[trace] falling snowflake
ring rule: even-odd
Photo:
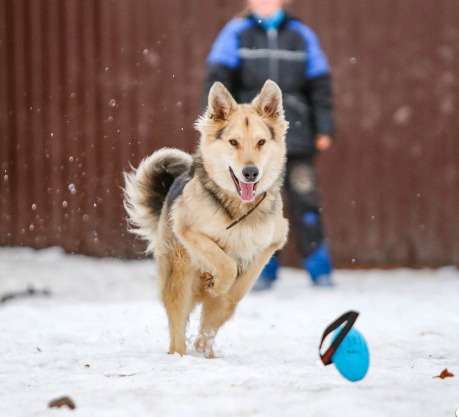
[[[69,190],[71,194],[76,194],[77,190],[76,189],[75,184],[72,183],[68,185],[68,190]]]

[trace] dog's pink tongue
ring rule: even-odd
[[[241,193],[241,197],[243,201],[250,201],[253,199],[253,195],[254,183],[248,183],[240,182],[239,185],[240,185]]]

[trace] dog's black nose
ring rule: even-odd
[[[255,166],[247,166],[243,168],[242,173],[245,179],[249,182],[255,182],[256,178],[258,177],[259,171],[257,167]]]

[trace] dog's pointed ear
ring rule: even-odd
[[[234,99],[231,94],[224,85],[220,82],[215,82],[212,86],[209,92],[208,101],[208,113],[210,118],[214,120],[227,120],[232,111],[234,111],[237,105],[236,101]]]
[[[282,92],[278,85],[272,80],[267,80],[263,86],[259,94],[252,102],[252,104],[260,115],[266,117],[276,119],[284,114],[283,107],[282,96]]]

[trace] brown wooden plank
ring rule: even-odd
[[[26,8],[27,4],[24,0],[11,2],[12,14],[12,34],[14,38],[11,68],[14,72],[13,89],[13,109],[15,144],[15,178],[12,185],[15,189],[15,198],[13,202],[13,209],[16,219],[14,243],[18,245],[33,245],[29,229],[31,219],[29,213],[32,202],[30,194],[31,188],[32,173],[29,159],[30,151],[29,147],[30,141],[29,121],[28,114],[30,94],[27,76],[27,66],[29,62],[29,46],[27,42],[27,33],[28,29],[25,23]]]
[[[30,186],[31,206],[27,208],[27,212],[30,217],[29,233],[34,240],[34,247],[44,247],[48,245],[48,238],[49,206],[46,194],[46,179],[45,164],[46,166],[44,139],[45,135],[43,123],[43,114],[46,110],[44,106],[44,81],[42,77],[44,70],[43,47],[43,25],[40,2],[28,0],[26,23],[28,30],[27,43],[30,49],[27,70],[28,89],[30,90],[30,98],[28,112],[29,116],[28,137],[34,139],[29,141],[29,150],[28,154],[32,172]]]
[[[12,139],[10,135],[10,118],[9,114],[10,108],[7,91],[8,91],[9,75],[8,71],[12,71],[9,66],[0,64],[0,91],[4,92],[0,97],[0,245],[6,245],[10,244],[12,236],[12,223],[13,225],[11,206],[11,201],[12,197],[10,183],[11,185],[12,165],[10,160],[11,156],[10,151],[12,143]],[[11,46],[8,37],[8,30],[9,32],[8,21],[7,2],[0,2],[0,62],[4,63],[8,62],[8,50]]]
[[[48,244],[65,246],[66,232],[64,216],[68,209],[68,202],[64,195],[65,183],[64,178],[65,174],[63,162],[64,145],[65,139],[62,121],[63,117],[63,109],[61,101],[61,92],[63,79],[62,72],[64,49],[60,24],[61,14],[60,10],[61,4],[60,0],[52,0],[43,5],[42,11],[44,20],[43,52],[46,64],[46,70],[43,74],[46,90],[44,130],[45,146],[45,158],[48,166],[47,179],[47,196],[50,207],[49,212],[50,220],[48,224],[49,237]]]

